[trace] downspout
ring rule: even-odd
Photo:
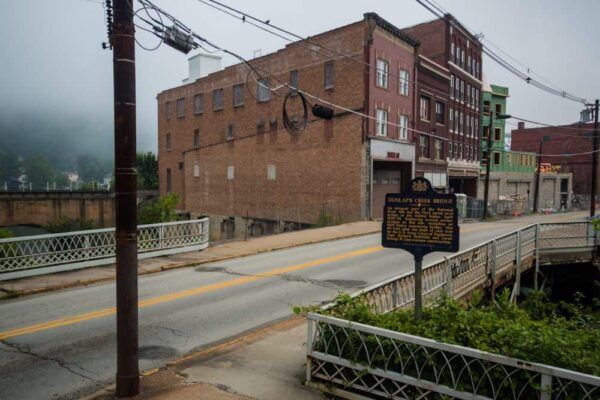
[[[413,116],[412,120],[413,136],[413,140],[415,152],[415,156],[412,167],[411,176],[411,180],[415,177],[416,165],[419,153],[418,148],[418,144],[415,138],[415,131],[417,128],[418,97],[417,95],[418,85],[418,76],[419,54],[420,44],[414,45],[414,60],[413,87]]]
[[[364,106],[363,110],[366,115],[370,115],[371,111],[370,93],[371,71],[371,50],[373,42],[373,34],[375,27],[375,22],[370,18],[365,18],[365,31],[363,51],[363,57],[366,64],[363,77],[364,95]],[[365,215],[368,220],[372,220],[373,200],[373,163],[371,153],[371,142],[369,138],[369,125],[370,121],[367,117],[363,117],[363,122],[362,137],[363,143],[366,143],[365,148],[365,161],[367,168],[367,177],[368,181],[366,185],[366,194]]]

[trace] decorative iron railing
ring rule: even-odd
[[[4,239],[0,239],[0,281],[39,274],[84,268],[94,266],[110,264],[115,262],[115,228],[102,229]],[[209,228],[208,218],[198,220],[182,221],[144,225],[138,226],[138,258],[142,259],[157,256],[204,249],[208,246]]]
[[[600,378],[545,365],[529,363],[516,359],[360,324],[327,316],[310,313],[308,317],[307,361],[307,380],[309,384],[345,398],[358,398],[362,395],[399,399],[456,397],[466,399],[600,399]],[[519,290],[521,272],[529,268],[538,268],[540,255],[556,252],[588,251],[589,258],[598,244],[598,238],[588,222],[576,223],[546,224],[532,225],[460,252],[428,266],[423,271],[423,294],[425,299],[432,299],[443,292],[459,298],[475,289],[494,284],[500,275],[515,275],[515,292]],[[407,273],[365,289],[353,295],[362,297],[376,312],[383,313],[411,305],[414,301],[414,273]],[[322,309],[336,307],[333,302]]]
[[[308,321],[308,378],[312,385],[341,397],[354,399],[363,394],[367,398],[408,399],[517,399],[528,400],[565,399],[592,400],[600,398],[600,377],[520,360],[460,346],[447,344],[423,338],[321,315],[311,314]],[[351,392],[353,397],[347,396]]]

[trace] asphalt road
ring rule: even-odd
[[[290,315],[294,305],[310,305],[330,301],[339,291],[352,292],[413,269],[411,255],[401,250],[381,249],[379,234],[353,238],[316,244],[140,277],[139,284],[140,367],[141,371],[162,365],[195,349],[227,338]],[[115,285],[111,283],[60,291],[42,295],[0,302],[0,399],[36,399],[77,398],[93,392],[113,382],[116,369]],[[467,224],[461,227],[461,250],[514,230],[530,221],[514,220],[507,222]],[[441,258],[444,254],[434,253],[425,257],[424,265]],[[543,217],[548,223],[557,218],[567,220],[564,216]]]

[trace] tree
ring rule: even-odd
[[[0,182],[3,182],[9,179],[18,177],[20,172],[19,169],[19,162],[18,157],[16,154],[8,152],[0,152]]]
[[[104,165],[96,158],[87,154],[78,156],[76,161],[77,169],[80,178],[84,181],[102,181],[105,175],[110,172],[110,168],[106,165]]]
[[[148,224],[166,222],[175,221],[179,219],[174,209],[179,201],[179,195],[176,193],[171,193],[166,196],[153,201],[141,207],[138,211],[137,220],[138,218],[138,224]]]
[[[69,186],[69,180],[66,174],[64,173],[57,173],[54,178],[54,180],[57,189],[64,188],[68,188]]]
[[[138,189],[158,189],[158,162],[157,158],[155,154],[151,152],[145,153],[137,153],[138,184]]]
[[[53,181],[56,174],[54,167],[48,160],[45,156],[41,155],[36,155],[29,158],[25,160],[25,171],[27,176],[27,180],[35,185],[41,186]]]

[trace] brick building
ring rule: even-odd
[[[592,154],[558,157],[542,156],[546,154],[562,154],[591,152],[592,148],[592,141],[593,123],[576,123],[569,125],[550,127],[526,128],[524,122],[519,122],[518,128],[512,131],[511,150],[526,151],[540,153],[540,144],[543,140],[540,163],[555,165],[560,173],[572,173],[572,189],[575,194],[589,195],[591,191]]]
[[[415,163],[414,137],[409,128],[414,127],[414,75],[419,43],[410,36],[375,14],[369,13],[360,21],[311,37],[312,44],[297,41],[276,52],[250,60],[259,71],[268,71],[261,82],[273,88],[273,93],[249,78],[249,69],[243,64],[233,65],[181,86],[164,91],[158,95],[159,176],[161,196],[174,191],[181,195],[180,207],[195,216],[210,215],[212,238],[230,238],[279,231],[300,225],[331,221],[346,222],[381,216],[385,193],[400,191],[414,175]],[[292,90],[280,85],[287,82],[310,94],[357,112],[368,114],[369,118],[338,109],[329,121],[309,115],[307,126],[299,135],[293,135],[283,128],[282,117],[283,97]],[[293,115],[299,115],[301,108],[300,95],[288,98],[288,108]],[[329,51],[325,47],[360,60],[356,62]],[[377,70],[367,67],[362,62],[377,66]],[[320,103],[309,98],[310,103]]]
[[[450,14],[446,14],[443,18],[420,24],[405,29],[403,30],[421,42],[420,54],[447,69],[450,76],[448,92],[449,96],[447,119],[448,138],[447,143],[448,183],[453,191],[475,197],[477,193],[477,180],[479,173],[479,128],[481,123],[480,108],[480,95],[482,87],[482,48],[481,43]],[[429,98],[425,94],[418,99],[420,109],[426,108]]]
[[[418,118],[416,118],[416,127],[419,132],[429,133],[430,135],[419,134],[415,175],[427,178],[438,191],[446,192],[448,187],[448,178],[447,174],[448,164],[447,160],[449,156],[448,149],[448,127],[449,117],[448,104],[450,80],[450,70],[436,63],[423,55],[419,55],[417,73],[417,92],[416,97],[419,102]]]

